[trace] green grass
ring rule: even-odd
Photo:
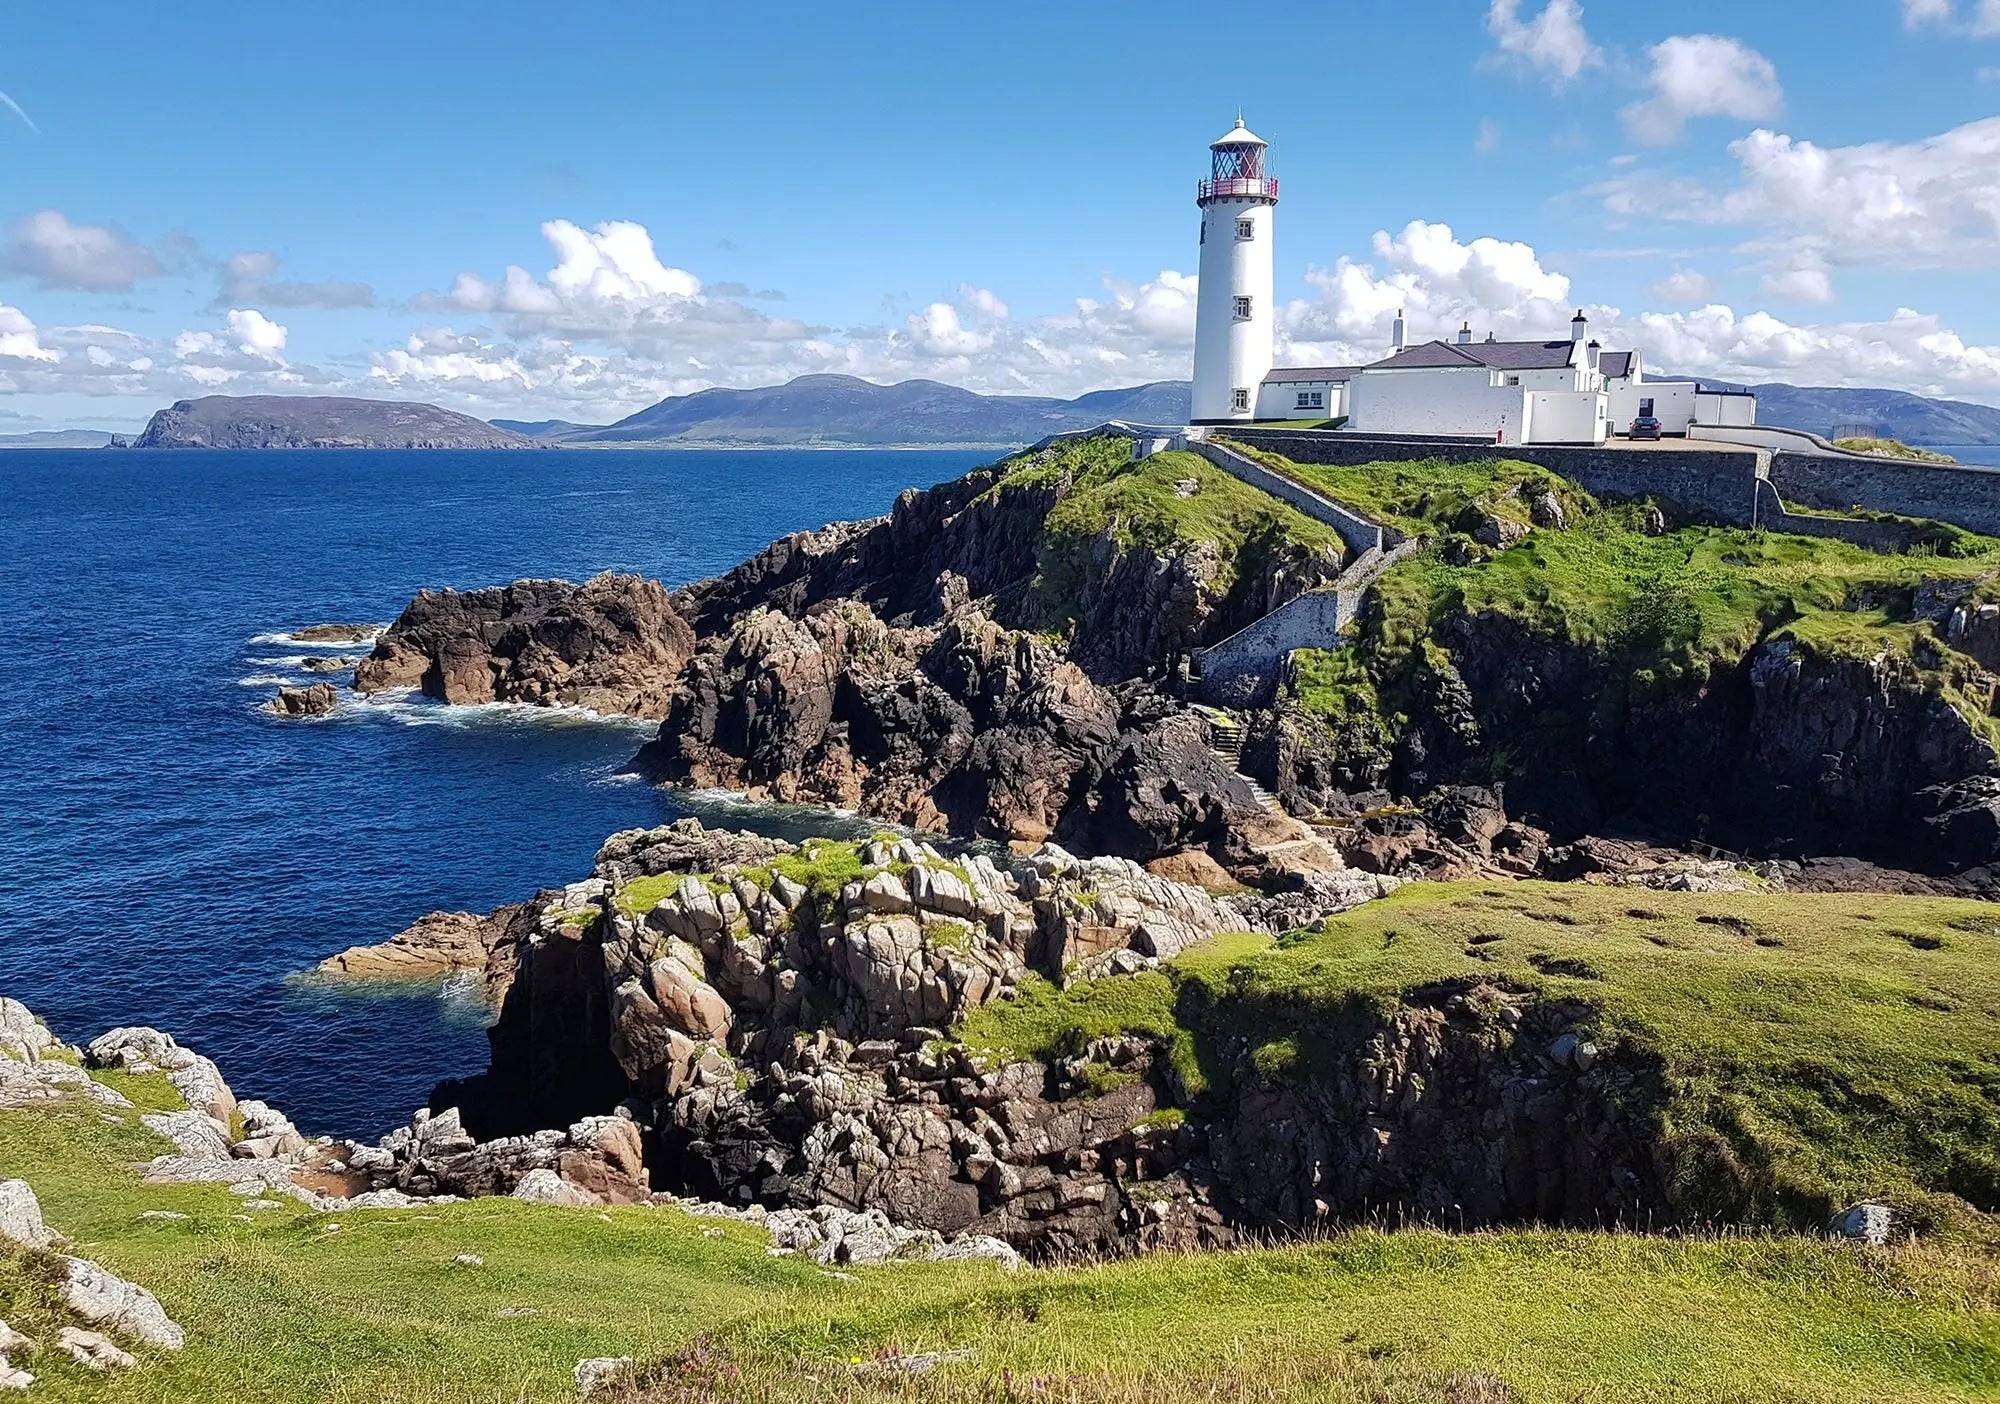
[[[1337,563],[1344,552],[1338,533],[1282,502],[1225,474],[1192,452],[1172,451],[1133,462],[1128,440],[1082,440],[1062,447],[1048,463],[1009,470],[989,492],[1000,494],[1047,490],[1066,482],[1069,487],[1044,519],[1029,604],[1041,627],[1061,629],[1071,626],[1086,606],[1087,583],[1103,571],[1100,542],[1107,540],[1123,550],[1145,549],[1165,556],[1192,542],[1214,545],[1221,568],[1212,586],[1226,597],[1239,581],[1254,579],[1273,554],[1312,555]],[[1186,480],[1197,484],[1191,495],[1180,496],[1175,484]]]
[[[1165,1038],[1195,1108],[1224,1111],[1239,1087],[1315,1075],[1349,1057],[1403,1000],[1437,982],[1473,977],[1590,1006],[1590,1036],[1640,1070],[1625,1111],[1653,1127],[1675,1205],[1688,1214],[1812,1229],[1845,1204],[1874,1196],[1904,1205],[1923,1225],[1991,1240],[2000,1203],[2000,922],[1987,904],[1955,899],[1760,894],[1694,895],[1576,885],[1423,883],[1277,944],[1247,935],[1210,943],[1153,972],[1063,990],[1034,986],[1018,1001],[977,1010],[965,1027],[966,1042],[990,1054],[1047,1057],[1077,1050],[1089,1039],[1128,1030]]]
[[[1548,470],[1519,460],[1496,459],[1460,464],[1440,460],[1384,461],[1354,466],[1303,464],[1248,443],[1231,442],[1231,447],[1377,521],[1397,527],[1407,535],[1420,536],[1451,530],[1471,508],[1527,522],[1526,498],[1542,492],[1553,493],[1571,516],[1593,510],[1594,502],[1576,486]]]
[[[1854,453],[1900,458],[1935,464],[1953,464],[1958,461],[1949,455],[1910,445],[1894,438],[1861,436],[1836,439],[1832,441],[1835,447]]]
[[[224,1399],[251,1404],[569,1400],[573,1363],[592,1354],[664,1359],[656,1386],[626,1397],[666,1402],[828,1399],[1183,1401],[1224,1399],[1477,1400],[1501,1397],[1447,1391],[1503,1383],[1511,1400],[1972,1400],[2000,1388],[2000,1294],[1992,1255],[1941,1243],[1862,1252],[1807,1239],[1667,1239],[1584,1233],[1349,1232],[1306,1246],[1003,1274],[989,1265],[904,1264],[834,1276],[796,1258],[771,1258],[761,1231],[654,1208],[572,1210],[493,1199],[399,1211],[250,1210],[221,1185],[145,1186],[131,1167],[167,1147],[128,1114],[69,1099],[0,1113],[0,1171],[34,1184],[48,1218],[81,1253],[154,1290],[190,1337],[182,1353],[141,1350],[138,1370],[95,1377],[46,1350],[31,1358],[37,1399],[125,1404]],[[0,1318],[46,1342],[64,1322],[48,1257],[0,1251]],[[1227,984],[1236,968],[1310,951],[1230,938],[1182,958],[1172,978]],[[1377,990],[1445,958],[1403,949],[1394,970],[1349,949],[1350,976]],[[970,1360],[908,1379],[877,1364],[922,1350],[970,1350]],[[1926,928],[1956,938],[1959,903]],[[1101,1001],[1106,981],[1071,993],[1085,1006]],[[1157,990],[1169,978],[1139,975],[1123,983]],[[1180,1124],[1171,1108],[1146,1119],[1151,1128]],[[149,1222],[148,1209],[188,1216]]]
[[[1352,651],[1309,651],[1294,660],[1290,697],[1307,716],[1346,726],[1373,709],[1384,740],[1405,720],[1424,671],[1445,672],[1452,660],[1440,643],[1453,620],[1485,614],[1518,620],[1529,631],[1603,654],[1611,677],[1645,688],[1706,679],[1713,664],[1735,662],[1762,641],[1787,639],[1824,656],[1892,659],[1905,685],[1943,696],[1990,738],[2000,743],[1985,679],[1971,661],[1949,649],[1932,624],[1912,617],[1920,588],[1941,583],[1984,597],[2000,594],[2000,541],[1932,523],[1909,554],[1877,553],[1837,540],[1697,525],[1649,535],[1642,504],[1601,505],[1543,469],[1504,460],[1458,465],[1432,461],[1337,468],[1295,464],[1253,448],[1264,462],[1429,543],[1379,579]],[[1462,532],[1471,512],[1527,519],[1527,497],[1551,491],[1564,503],[1566,528],[1537,530],[1505,550],[1475,546]]]

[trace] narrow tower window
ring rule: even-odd
[[[1247,411],[1250,406],[1249,402],[1250,392],[1247,388],[1238,388],[1232,390],[1232,409],[1236,411]]]
[[[1254,226],[1253,221],[1246,219],[1239,219],[1236,223],[1236,237],[1240,240],[1251,240],[1254,236]]]
[[[1252,315],[1252,298],[1248,296],[1235,296],[1233,300],[1233,314],[1236,319],[1249,319]]]

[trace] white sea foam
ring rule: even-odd
[[[294,685],[297,680],[282,675],[272,674],[258,674],[236,680],[236,685],[246,687],[265,687]]]
[[[364,710],[371,710],[405,725],[429,726],[517,725],[614,727],[651,735],[657,728],[657,722],[575,706],[547,706],[516,702],[495,702],[479,704],[447,704],[423,696],[417,687],[386,689],[358,696]]]
[[[290,632],[269,632],[252,635],[247,642],[259,645],[279,645],[333,651],[340,651],[372,649],[387,625],[371,626],[373,631],[362,639],[337,641],[303,639]]]

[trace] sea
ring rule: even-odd
[[[584,875],[607,834],[686,816],[789,836],[857,829],[837,814],[650,788],[625,768],[652,728],[631,720],[514,706],[448,707],[413,695],[345,700],[331,719],[285,722],[259,711],[281,684],[311,682],[305,658],[363,650],[300,644],[292,632],[323,621],[386,624],[418,589],[633,570],[676,584],[721,572],[783,533],[887,511],[900,491],[952,478],[996,455],[977,451],[0,451],[0,995],[25,1001],[72,1043],[122,1024],[153,1024],[216,1060],[236,1091],[278,1104],[310,1133],[371,1138],[406,1120],[438,1080],[485,1068],[487,1012],[462,982],[353,985],[310,973],[324,955],[388,937],[432,909],[484,910]]]

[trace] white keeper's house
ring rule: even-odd
[[[1665,435],[1685,435],[1691,425],[1744,426],[1756,423],[1754,395],[1707,389],[1694,380],[1648,380],[1639,350],[1606,351],[1589,333],[1588,318],[1578,309],[1565,339],[1502,342],[1463,323],[1453,339],[1407,344],[1404,315],[1396,316],[1388,356],[1366,365],[1274,368],[1273,240],[1279,185],[1269,168],[1269,147],[1238,118],[1236,126],[1211,145],[1211,175],[1197,187],[1202,218],[1191,422],[1199,425],[1323,419],[1356,434],[1488,439],[1504,443],[1597,444],[1628,431],[1633,420],[1650,415]]]

